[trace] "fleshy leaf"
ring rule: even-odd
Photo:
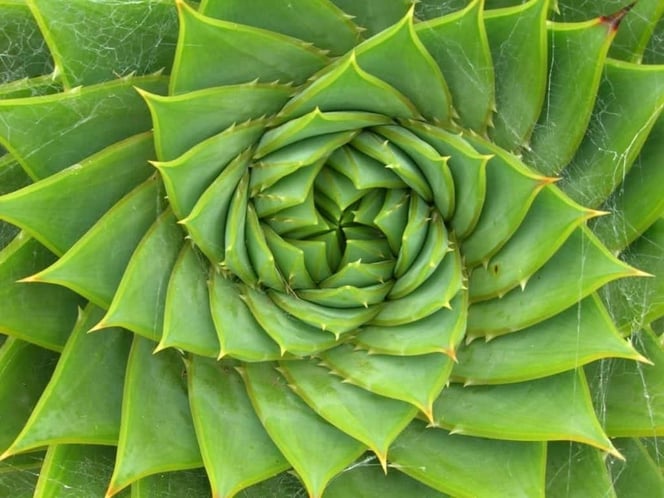
[[[225,278],[219,273],[214,273],[211,278],[210,289],[210,309],[221,346],[219,357],[227,355],[246,361],[258,361],[277,360],[281,355],[279,347],[256,321],[243,298],[243,286]]]
[[[574,199],[585,205],[592,207],[598,206],[620,184],[631,167],[653,126],[664,108],[664,65],[645,66],[610,60],[604,65],[604,75],[598,93],[596,109],[589,124],[588,132],[567,169],[560,187]]]
[[[568,498],[583,498],[591,496],[604,496],[608,498],[615,498],[615,494],[612,489],[612,483],[607,470],[602,452],[587,445],[571,442],[550,442],[547,446],[547,496],[564,496]]]
[[[13,454],[51,444],[78,443],[112,445],[116,444],[120,426],[120,411],[127,353],[131,340],[128,334],[119,330],[110,330],[102,334],[87,334],[88,329],[101,317],[102,310],[90,305],[81,315],[64,349],[49,383],[23,429],[8,451]]]
[[[173,56],[177,18],[173,2],[153,2],[149,0],[140,0],[127,3],[105,2],[89,2],[78,0],[30,0],[29,5],[44,34],[61,77],[68,87],[84,84],[90,85],[130,74],[147,74],[166,68],[168,73]],[[140,25],[140,29],[133,28]]]
[[[467,7],[452,14],[417,24],[417,34],[428,51],[432,55],[446,80],[452,97],[452,103],[462,125],[479,133],[484,133],[495,104],[494,95],[494,73],[486,32],[481,18],[483,1],[472,0]]]
[[[613,437],[630,437],[639,436],[646,437],[661,436],[664,432],[664,377],[662,373],[664,368],[664,352],[655,337],[649,332],[643,331],[632,339],[636,347],[643,352],[654,365],[648,365],[620,359],[606,359],[587,366],[588,377],[601,420],[607,433]]]
[[[332,2],[323,1],[297,0],[286,3],[276,3],[271,0],[255,0],[248,2],[241,0],[203,0],[199,9],[202,14],[232,22],[249,25],[290,36],[304,41],[313,43],[316,47],[327,50],[334,56],[342,55],[356,45],[359,39],[359,30],[344,12],[334,6]]]
[[[339,378],[330,374],[328,370],[316,365],[315,359],[306,361],[284,361],[280,363],[280,370],[289,382],[290,387],[318,414],[340,430],[365,444],[376,454],[384,469],[386,469],[388,448],[392,442],[413,418],[417,411],[415,407],[404,402],[386,398],[344,382]]]
[[[162,208],[159,201],[159,182],[155,179],[150,179],[133,190],[113,207],[55,263],[39,273],[24,280],[31,281],[55,283],[66,286],[103,307],[108,307],[117,288],[131,255],[150,226],[158,216]],[[108,258],[103,265],[96,264],[100,253],[109,254]],[[122,234],[122,238],[117,237],[118,232]],[[90,268],[84,272],[80,268]]]
[[[546,456],[545,443],[503,441],[453,435],[439,428],[426,428],[424,422],[414,421],[395,442],[391,449],[391,457],[392,465],[404,473],[437,490],[462,498],[494,498],[498,496],[507,496],[515,498],[544,498],[544,473]]]
[[[0,453],[3,457],[9,456],[4,454],[21,431],[33,410],[49,380],[59,356],[53,352],[14,338],[7,338],[0,348],[0,418],[2,422],[0,429]],[[15,393],[19,388],[22,395],[17,398]]]
[[[522,282],[526,282],[531,275],[545,264],[563,244],[569,235],[589,217],[598,213],[583,208],[566,197],[554,186],[548,185],[538,194],[518,229],[500,250],[488,261],[486,266],[480,266],[473,269],[469,281],[470,300],[475,301],[502,296]]]
[[[167,288],[169,278],[184,239],[181,229],[177,226],[172,211],[166,210],[152,225],[134,251],[107,312],[95,329],[110,327],[123,327],[152,340],[159,340],[162,333],[166,294],[163,290]]]
[[[225,497],[233,495],[242,489],[259,482],[291,467],[276,447],[265,431],[252,407],[244,385],[239,375],[229,366],[213,361],[194,356],[188,369],[189,395],[193,419],[202,455],[211,484],[214,496]]]
[[[142,91],[140,92],[150,109],[155,129],[155,147],[159,161],[168,161],[176,158],[198,143],[222,131],[230,126],[276,113],[284,104],[293,91],[292,87],[285,85],[254,83],[256,84],[231,85],[209,88],[180,95],[163,96]]]
[[[548,0],[531,0],[520,5],[499,10],[485,11],[484,19],[495,75],[496,111],[493,116],[493,127],[488,130],[493,142],[510,151],[515,151],[526,145],[539,116],[545,95],[547,78],[547,40],[546,19]],[[530,76],[524,78],[524,73]]]
[[[16,282],[20,279],[28,277],[56,260],[52,253],[34,239],[22,233],[0,252],[0,333],[16,337],[53,350],[60,351],[64,345],[76,321],[77,315],[77,307],[82,304],[82,299],[68,289],[47,284]]]
[[[617,454],[596,417],[591,400],[589,388],[582,370],[571,370],[560,374],[525,382],[487,386],[472,386],[466,387],[454,383],[444,390],[433,406],[435,424],[459,434],[517,441],[572,440],[592,445],[609,452]]]
[[[154,343],[136,335],[129,354],[122,405],[122,415],[116,462],[112,478],[106,496],[110,497],[133,482],[148,475],[170,470],[181,470],[203,466],[194,430],[184,380],[185,366],[177,352],[170,350],[153,355]],[[168,434],[169,445],[159,444],[164,434]]]
[[[610,281],[623,277],[645,275],[610,255],[599,243],[589,229],[582,227],[575,230],[557,253],[537,272],[528,281],[524,289],[518,288],[511,291],[502,298],[479,302],[470,306],[467,336],[471,339],[480,336],[490,338],[522,329],[543,320],[572,305]]]
[[[332,2],[349,14],[360,27],[365,29],[368,36],[371,36],[393,25],[399,20],[403,18],[412,2],[412,0],[366,0],[359,2],[352,0],[332,0]]]
[[[169,202],[174,212],[179,219],[183,219],[189,214],[204,191],[213,181],[229,164],[232,160],[249,147],[258,139],[264,128],[264,124],[261,120],[230,127],[224,131],[201,142],[174,160],[163,162],[154,162],[155,167],[160,171],[168,196]]]
[[[420,114],[415,105],[393,87],[365,71],[358,64],[356,54],[353,52],[338,63],[318,77],[308,86],[285,105],[279,116],[281,123],[304,115],[318,108],[322,111],[344,111],[350,109],[381,114],[392,117],[409,118],[417,118]]]
[[[450,308],[442,308],[429,316],[417,321],[395,326],[364,326],[355,340],[357,345],[367,350],[373,354],[383,354],[405,356],[419,355],[437,352],[446,354],[452,357],[456,356],[456,349],[465,331],[467,315],[467,292],[460,292],[450,303]]]
[[[219,353],[219,343],[211,314],[209,301],[208,286],[209,271],[203,257],[189,244],[185,244],[181,250],[175,263],[168,284],[164,312],[164,322],[163,333],[158,347],[159,351],[168,347],[182,348],[193,353],[209,357],[217,357]]]
[[[408,14],[399,22],[356,47],[357,62],[362,69],[391,85],[414,103],[421,115],[429,119],[445,122],[450,121],[450,94],[440,69],[416,34],[413,22],[413,8]]]
[[[13,154],[33,179],[41,179],[74,164],[109,145],[151,128],[150,114],[133,87],[137,86],[154,93],[165,93],[165,78],[158,76],[126,78],[99,85],[73,89],[66,92],[47,96],[18,99],[0,100],[0,143]],[[34,133],[34,123],[40,123],[40,133]],[[88,117],[82,121],[81,116]]]
[[[53,498],[73,493],[83,496],[103,496],[112,472],[115,459],[115,448],[111,446],[102,446],[86,444],[60,444],[49,446],[44,464],[39,473],[39,480],[35,489],[34,498]]]
[[[311,498],[320,498],[329,481],[360,455],[365,450],[365,446],[332,426],[317,415],[295,394],[288,387],[284,379],[269,362],[258,364],[246,364],[241,370],[251,401],[258,416],[273,441],[293,467],[306,486]],[[325,448],[324,453],[318,450]]]
[[[544,102],[544,107],[525,153],[526,162],[545,174],[550,175],[558,174],[570,161],[586,132],[595,101],[605,58],[615,31],[609,23],[604,23],[600,18],[576,24],[551,24],[548,30],[549,46],[548,55],[549,59],[547,93]],[[575,81],[574,85],[567,84],[570,81]]]
[[[180,32],[170,84],[170,94],[177,94],[209,87],[250,82],[257,80],[266,83],[275,82],[301,84],[312,74],[326,65],[328,59],[322,51],[294,38],[254,27],[214,19],[200,14],[183,2],[179,2],[180,24]],[[200,50],[200,47],[215,47],[215,50]],[[218,67],[224,67],[225,71],[218,71]]]
[[[43,180],[0,198],[0,217],[24,229],[59,256],[68,249],[117,201],[154,172],[147,162],[155,156],[151,133],[144,133],[114,144],[98,153]]]
[[[643,357],[632,348],[630,344],[621,337],[606,310],[596,295],[592,294],[564,312],[517,333],[505,335],[488,342],[476,341],[459,349],[457,359],[452,375],[453,379],[462,380],[467,384],[497,384],[522,381],[539,378],[573,369],[595,360],[605,357],[621,357],[626,359],[643,361]]]
[[[444,355],[437,353],[418,356],[403,356],[371,355],[361,350],[355,350],[349,345],[342,345],[320,355],[326,367],[336,374],[341,376],[345,381],[377,394],[409,403],[415,406],[430,418],[433,402],[448,381],[453,361]]]

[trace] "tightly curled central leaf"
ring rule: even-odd
[[[279,308],[309,325],[338,334],[356,331],[362,325],[399,325],[417,321],[445,307],[461,287],[461,270],[457,253],[444,258],[451,249],[444,220],[453,214],[454,184],[444,156],[404,127],[394,126],[388,117],[364,112],[322,112],[318,109],[266,131],[257,145],[228,163],[183,221],[193,240],[211,261],[252,288],[264,287]],[[269,329],[271,324],[256,292],[248,291],[242,294],[259,322]],[[171,195],[177,199],[179,191],[174,181]],[[410,305],[400,299],[411,297]]]

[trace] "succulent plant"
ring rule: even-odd
[[[664,167],[664,27],[661,1],[618,1],[380,0],[202,0],[200,4],[178,0],[0,0],[0,307],[0,496],[149,496],[474,497],[661,496],[664,489],[664,350]]]

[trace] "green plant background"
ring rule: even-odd
[[[0,0],[0,210],[0,452],[0,496],[209,496],[319,496],[502,496],[664,496],[662,434],[664,430],[664,194],[664,119],[664,3],[643,0],[614,18],[630,1],[421,0],[414,7],[415,32],[444,74],[454,108],[447,119],[421,103],[435,98],[435,91],[408,94],[428,121],[462,136],[475,150],[466,157],[497,156],[496,161],[533,168],[505,189],[515,196],[528,174],[547,184],[546,192],[563,192],[566,199],[528,225],[552,244],[545,249],[533,235],[520,258],[482,253],[499,229],[453,241],[449,248],[463,257],[470,283],[455,290],[460,303],[469,289],[474,308],[433,357],[447,365],[426,367],[431,351],[418,364],[425,374],[421,383],[401,365],[395,381],[386,370],[374,378],[361,369],[341,371],[347,383],[335,401],[359,409],[355,384],[372,394],[367,437],[344,425],[344,414],[326,412],[314,394],[304,395],[322,357],[326,369],[336,370],[335,357],[313,348],[290,366],[288,355],[280,364],[295,397],[270,362],[255,361],[264,349],[224,343],[232,352],[217,364],[218,343],[162,333],[157,315],[165,310],[139,296],[171,275],[160,271],[166,261],[188,261],[175,217],[184,222],[206,266],[216,257],[185,210],[187,177],[169,177],[169,165],[189,162],[186,151],[238,121],[238,136],[282,108],[262,97],[241,101],[256,86],[267,94],[297,92],[321,80],[319,60],[350,62],[343,54],[367,37],[408,22],[409,0],[297,1],[313,17],[281,15],[275,3],[260,1],[248,7],[224,0],[188,4],[163,0]],[[541,281],[548,292],[522,302],[519,290],[481,292],[481,268],[516,268],[517,259],[551,259],[574,229],[579,238],[558,269],[523,276],[524,296]],[[258,31],[242,31],[244,23],[304,39],[328,20],[335,29],[313,41],[329,53],[301,47],[281,56],[273,40],[227,60],[215,52],[219,24],[197,13],[234,22],[230,45],[255,42]],[[269,428],[271,417],[282,399],[297,399],[302,408],[273,417],[282,420],[316,405],[316,427],[332,427],[335,433],[307,454],[307,433],[286,425]],[[92,228],[89,247],[69,266],[55,264],[96,221],[130,190],[134,196],[125,205],[144,214],[143,230],[122,225],[122,218]],[[198,300],[181,296],[168,320],[182,327]],[[205,88],[229,87],[222,111],[206,108]],[[236,366],[249,387],[241,408],[222,404],[241,383]],[[508,313],[525,333],[490,326],[499,313]],[[226,257],[223,273],[247,283],[243,265]],[[398,123],[433,145],[437,136],[404,118]],[[432,396],[433,409],[403,388],[409,380]],[[398,349],[359,334],[354,346]],[[333,5],[354,17],[325,18],[321,5]],[[148,239],[128,264],[129,257],[152,223],[159,238]],[[385,79],[392,73],[384,58],[373,71]],[[527,213],[505,215],[515,230]],[[182,288],[194,292],[189,273],[181,270]],[[245,447],[223,446],[238,433]],[[380,458],[380,437],[389,439],[387,455]],[[371,66],[367,58],[358,47],[359,67]],[[252,108],[246,117],[233,101]],[[553,188],[543,177],[561,176]],[[441,15],[444,28],[432,34]],[[530,330],[535,321],[551,326]],[[260,322],[260,305],[251,309]],[[443,427],[423,429],[427,421]],[[532,324],[521,319],[535,312]]]

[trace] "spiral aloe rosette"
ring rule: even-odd
[[[5,457],[0,483],[14,495],[36,485],[35,496],[57,496],[72,488],[82,495],[183,496],[298,495],[298,482],[282,473],[291,469],[310,496],[530,496],[652,496],[664,489],[658,441],[664,426],[661,318],[664,314],[661,140],[664,87],[658,2],[643,1],[629,11],[620,4],[594,12],[560,2],[558,22],[548,2],[471,2],[457,10],[443,3],[316,1],[203,1],[199,7],[146,0],[126,4],[34,0],[0,3],[8,31],[29,36],[32,54],[11,68],[13,82],[0,87],[0,139],[8,151],[0,161],[0,218],[11,224],[0,225],[1,332],[8,336],[0,350],[0,449]],[[26,477],[30,468],[40,468],[38,483]]]

